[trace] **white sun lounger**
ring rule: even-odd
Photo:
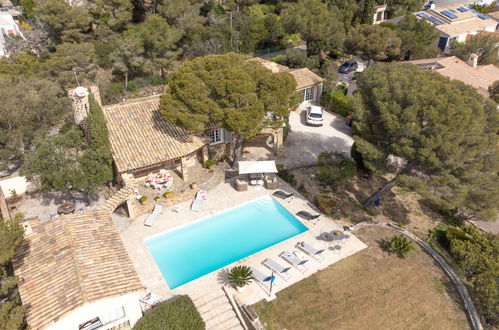
[[[313,247],[305,242],[303,241],[298,243],[296,247],[298,248],[309,255],[313,258],[320,262],[324,261],[324,256],[321,254],[325,251],[324,249],[318,250]]]
[[[202,190],[199,190],[196,194],[194,199],[191,205],[191,211],[193,211],[198,212],[205,197],[202,197],[207,193],[202,193]]]
[[[270,282],[269,277],[271,277],[267,275],[262,272],[256,268],[254,267],[250,267],[250,270],[251,268],[253,278],[260,283],[266,286],[268,286]]]
[[[146,226],[147,226],[151,227],[156,219],[162,211],[163,210],[163,206],[159,204],[156,204],[152,213],[145,219],[144,224]]]
[[[266,259],[262,264],[271,270],[282,278],[286,281],[287,281],[291,278],[291,274],[287,272],[292,268],[288,267],[284,267],[275,261],[271,259]]]
[[[280,257],[287,261],[289,263],[297,269],[302,273],[304,273],[308,271],[308,267],[305,266],[305,263],[309,260],[303,259],[301,258],[294,253],[288,252],[289,251],[285,251],[280,254]]]

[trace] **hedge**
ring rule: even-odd
[[[138,321],[134,327],[135,330],[181,330],[179,329],[201,330],[205,330],[205,324],[192,301],[188,296],[184,295],[185,296],[180,296],[172,301],[166,302],[150,310],[141,318]]]

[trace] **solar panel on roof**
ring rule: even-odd
[[[450,12],[455,13],[456,13],[456,11],[452,9],[449,9]]]
[[[477,15],[478,17],[484,20],[489,19],[489,17],[485,15],[481,14]]]
[[[460,7],[458,8],[457,9],[462,12],[467,12],[468,10],[469,9],[462,7]]]
[[[456,19],[457,17],[457,16],[448,11],[441,11],[440,13],[452,19]]]
[[[434,22],[436,25],[440,25],[444,23],[439,20],[434,18]]]
[[[419,17],[425,18],[429,17],[427,14],[423,13],[417,13],[416,15]]]

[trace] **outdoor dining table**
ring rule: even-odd
[[[167,173],[162,173],[148,177],[146,181],[150,183],[162,184],[170,182],[173,182],[173,177],[171,174]]]

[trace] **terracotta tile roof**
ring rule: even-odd
[[[269,60],[262,58],[256,57],[248,60],[249,61],[253,61],[259,63],[268,69],[275,73],[281,72],[285,72],[289,73],[294,76],[295,80],[297,84],[297,89],[301,89],[321,83],[325,81],[325,80],[307,68],[293,69],[283,65],[278,64]]]
[[[154,96],[132,100],[122,103],[102,107],[107,123],[114,160],[119,173],[125,172],[146,167],[181,158],[194,152],[208,143],[206,138],[188,133],[186,130],[165,121],[161,116],[159,110],[159,96]]]
[[[13,264],[15,273],[19,278],[19,290],[22,301],[27,308],[27,324],[34,329],[44,328],[78,307],[90,302],[143,290],[141,283],[108,212],[97,211],[78,214],[65,215],[47,222],[36,220],[29,222],[31,231],[25,238],[24,242],[14,257]]]
[[[449,57],[408,61],[411,63],[426,68],[432,65],[436,65],[436,71],[443,75],[453,79],[459,80],[474,87],[485,97],[489,97],[488,88],[494,81],[499,80],[499,68],[493,65],[484,65],[474,68],[465,62],[454,56]]]
[[[497,43],[495,44],[499,44],[499,32],[494,32],[482,31],[479,33],[474,35],[470,34],[467,34],[466,37],[465,42],[467,42],[471,40],[473,38],[479,35],[484,35],[493,37],[497,38]]]
[[[303,68],[299,69],[291,69],[287,72],[294,76],[295,79],[297,84],[297,89],[300,89],[311,86],[321,83],[323,83],[325,80],[310,70],[306,68]]]

